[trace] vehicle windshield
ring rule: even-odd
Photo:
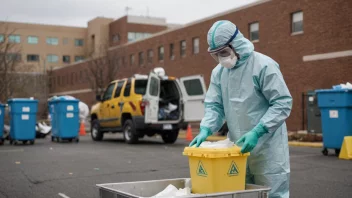
[[[135,93],[138,94],[145,95],[147,87],[148,80],[136,80],[135,83]]]

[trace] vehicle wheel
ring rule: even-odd
[[[335,155],[338,156],[339,156],[340,152],[340,149],[335,149]]]
[[[79,142],[79,138],[75,138],[75,142],[78,143]]]
[[[24,145],[29,141],[25,140],[21,142],[24,144],[22,145]]]
[[[13,140],[11,139],[9,140],[11,145],[13,144]]]
[[[136,131],[135,126],[132,120],[126,120],[124,124],[123,131],[125,142],[129,144],[134,144],[138,142],[138,134],[136,134]]]
[[[93,120],[91,124],[91,138],[95,141],[101,141],[103,139],[104,133],[100,131],[100,128],[98,120]]]
[[[74,138],[70,139],[67,141],[72,142]]]
[[[326,156],[328,155],[328,151],[325,147],[322,152],[323,155]]]
[[[4,144],[4,140],[2,139],[0,139],[0,145],[3,145]]]
[[[14,140],[13,143],[15,145],[17,145],[18,144],[17,140]]]
[[[59,142],[60,142],[60,138],[58,137],[56,137],[56,141]]]
[[[171,144],[175,143],[178,137],[179,131],[179,129],[175,129],[177,130],[168,131],[164,131],[162,135],[161,135],[164,142],[164,143]]]
[[[55,141],[55,137],[51,136],[51,141],[54,142]]]
[[[36,140],[31,140],[30,143],[32,145],[34,145],[35,141]]]

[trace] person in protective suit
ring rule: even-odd
[[[214,132],[218,131],[226,119],[229,130],[227,137],[232,141],[241,146],[241,153],[251,152],[247,162],[247,166],[246,183],[261,185],[272,187],[268,197],[289,197],[289,191],[290,169],[287,130],[285,122],[291,111],[292,105],[292,98],[280,71],[278,63],[269,57],[260,53],[254,51],[254,47],[252,43],[242,35],[237,26],[231,22],[223,20],[213,24],[208,33],[207,38],[209,46],[208,52],[219,64],[212,70],[210,85],[205,98],[205,114],[200,126],[200,132],[191,143],[190,146],[199,146],[209,136]]]

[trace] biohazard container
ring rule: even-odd
[[[189,157],[189,165],[190,173],[192,184],[192,193],[197,193],[201,194],[225,192],[230,192],[242,190],[245,190],[246,164],[249,153],[242,154],[239,147],[235,146],[230,148],[203,148],[185,147],[183,154]]]

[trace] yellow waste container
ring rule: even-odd
[[[196,193],[200,194],[211,193],[228,192],[241,190],[245,190],[246,164],[249,153],[242,154],[240,151],[240,147],[235,146],[230,148],[205,148],[185,147],[183,154],[184,155],[189,157],[189,163],[190,173],[192,185],[192,193]]]

